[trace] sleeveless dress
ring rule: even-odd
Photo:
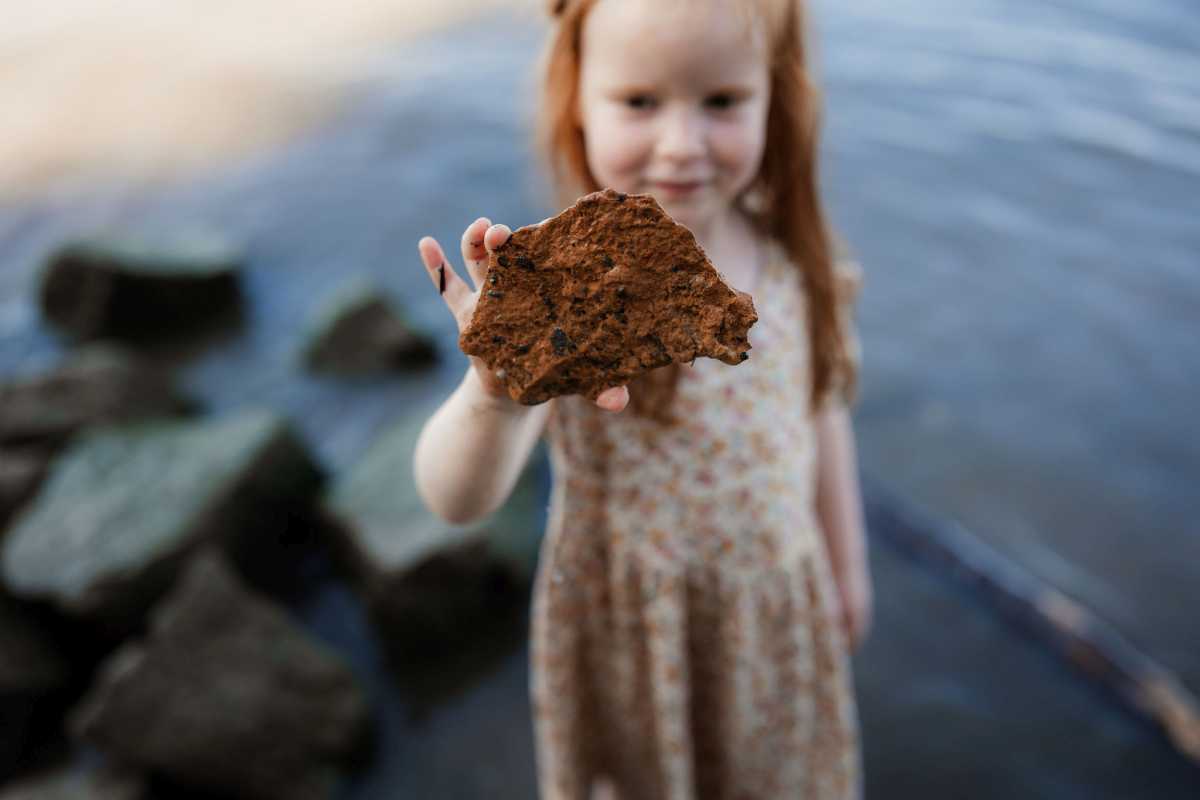
[[[546,429],[554,478],[547,533],[542,543],[532,606],[531,685],[539,784],[543,800],[586,800],[596,777],[609,777],[621,800],[756,800],[854,798],[861,792],[858,726],[846,646],[836,615],[836,591],[815,513],[815,435],[808,403],[810,380],[804,297],[799,273],[775,246],[752,292],[759,320],[750,332],[751,359],[735,367],[705,358],[684,369],[674,406],[679,424],[668,428],[630,413],[609,414],[579,396],[557,398]],[[843,327],[856,349],[857,341],[848,323]]]

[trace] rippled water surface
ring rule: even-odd
[[[1189,613],[1200,555],[1200,502],[1188,486],[1200,472],[1200,261],[1200,11],[1188,2],[1010,2],[904,0],[818,4],[829,105],[827,183],[836,217],[870,276],[861,309],[867,349],[866,389],[859,422],[865,461],[876,473],[983,534],[990,542],[1083,598],[1183,672],[1200,690],[1200,629]]]

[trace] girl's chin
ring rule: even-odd
[[[669,203],[660,201],[660,206],[677,222],[694,231],[705,228],[712,216],[711,210],[699,205],[674,202]]]
[[[702,191],[675,194],[656,191],[654,186],[640,184],[629,193],[644,193],[652,195],[661,207],[677,222],[694,231],[705,228],[713,216],[713,197],[706,192]]]

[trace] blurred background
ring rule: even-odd
[[[410,452],[418,427],[466,369],[449,316],[420,269],[414,243],[428,233],[450,244],[480,214],[517,228],[553,214],[528,148],[534,70],[545,23],[534,0],[423,0],[180,2],[66,0],[41,8],[5,2],[0,34],[0,490],[0,797],[531,798],[535,792],[524,619],[549,476],[540,456],[501,515],[470,530],[441,527],[423,512],[411,486]],[[1191,798],[1200,796],[1200,414],[1200,15],[1190,0],[865,0],[811,3],[826,103],[823,182],[833,219],[866,272],[858,313],[865,360],[856,423],[876,586],[875,633],[855,658],[868,798]]]

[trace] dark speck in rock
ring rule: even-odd
[[[555,355],[564,355],[569,351],[575,349],[575,345],[568,336],[562,329],[556,327],[551,334],[551,341]]]

